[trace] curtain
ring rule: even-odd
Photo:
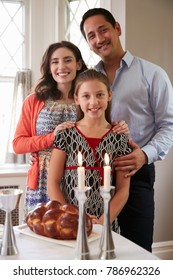
[[[24,100],[30,91],[31,85],[31,70],[29,69],[24,69],[21,71],[17,71],[14,83],[13,101],[11,118],[11,122],[8,142],[6,156],[6,163],[11,163],[24,164],[28,163],[28,155],[26,154],[22,154],[16,155],[13,150],[12,146],[12,142],[17,124],[21,111],[22,105],[24,101]]]

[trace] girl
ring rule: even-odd
[[[109,81],[105,75],[94,70],[87,70],[80,74],[76,80],[74,97],[76,104],[79,108],[78,120],[73,128],[63,130],[58,132],[55,138],[54,145],[49,167],[48,178],[48,194],[51,200],[58,200],[61,204],[70,203],[77,205],[77,200],[74,193],[74,189],[77,185],[77,174],[78,160],[77,155],[80,150],[83,156],[83,166],[85,166],[86,180],[86,185],[91,187],[86,203],[86,212],[93,216],[93,223],[103,223],[103,200],[98,189],[103,183],[104,154],[108,153],[110,160],[110,164],[113,176],[114,171],[113,162],[116,157],[129,153],[131,150],[128,144],[128,139],[127,135],[121,134],[116,134],[112,132],[112,126],[110,120],[110,103],[112,95],[109,85]],[[111,181],[110,185],[116,185],[116,191],[113,196],[110,203],[110,222],[113,223],[127,201],[129,193],[130,178],[126,178],[126,172],[118,171],[116,174],[116,182]]]

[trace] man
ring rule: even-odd
[[[91,50],[100,56],[101,60],[96,66],[97,71],[101,71],[107,75],[111,84],[111,89],[113,93],[112,102],[112,120],[124,119],[128,125],[130,130],[130,142],[133,152],[130,154],[116,159],[115,164],[116,170],[128,170],[131,177],[130,195],[127,203],[120,214],[118,218],[121,234],[149,251],[152,250],[154,220],[154,190],[155,172],[154,161],[164,159],[173,144],[173,92],[171,83],[165,71],[158,66],[140,58],[134,56],[128,51],[124,51],[119,38],[121,34],[121,29],[120,25],[114,18],[110,12],[102,8],[95,8],[87,11],[83,16],[80,26],[81,31],[88,43]]]

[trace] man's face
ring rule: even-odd
[[[119,36],[121,35],[121,31],[119,27],[120,26],[113,28],[113,26],[101,15],[95,15],[85,20],[84,25],[84,30],[86,37],[88,43],[91,50],[101,57],[103,59],[107,57],[111,57],[113,53],[115,55],[116,50],[119,45]]]

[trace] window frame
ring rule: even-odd
[[[14,3],[15,2],[22,3],[23,15],[23,23],[22,29],[24,36],[24,41],[22,45],[22,68],[27,68],[26,60],[27,61],[29,61],[29,49],[25,49],[28,44],[29,32],[28,33],[29,27],[29,20],[28,22],[29,15],[29,11],[28,7],[29,3],[29,0],[3,0],[3,2],[7,2],[10,3],[10,2]],[[0,75],[0,83],[5,83],[14,84],[15,76],[16,75],[7,75],[4,74]],[[0,162],[0,169],[9,164],[3,161],[3,157]],[[18,71],[20,69],[16,67],[16,71]],[[0,116],[3,118],[3,115]],[[4,94],[2,93],[0,93],[0,94]],[[12,96],[12,93],[11,94]],[[5,101],[5,98],[4,99]],[[1,120],[2,122],[2,119]]]
[[[6,2],[23,2],[24,14],[23,22],[24,28],[24,32],[25,36],[24,41],[23,64],[23,68],[28,68],[32,70],[32,85],[40,78],[40,70],[39,68],[41,59],[43,55],[49,44],[57,41],[64,40],[65,29],[64,12],[63,14],[64,9],[65,1],[59,0],[50,0],[52,1],[42,0],[33,1],[27,0],[6,0]],[[111,0],[100,0],[100,6],[110,10],[111,6]],[[0,81],[6,81],[9,79],[10,83],[15,77],[0,76]]]

